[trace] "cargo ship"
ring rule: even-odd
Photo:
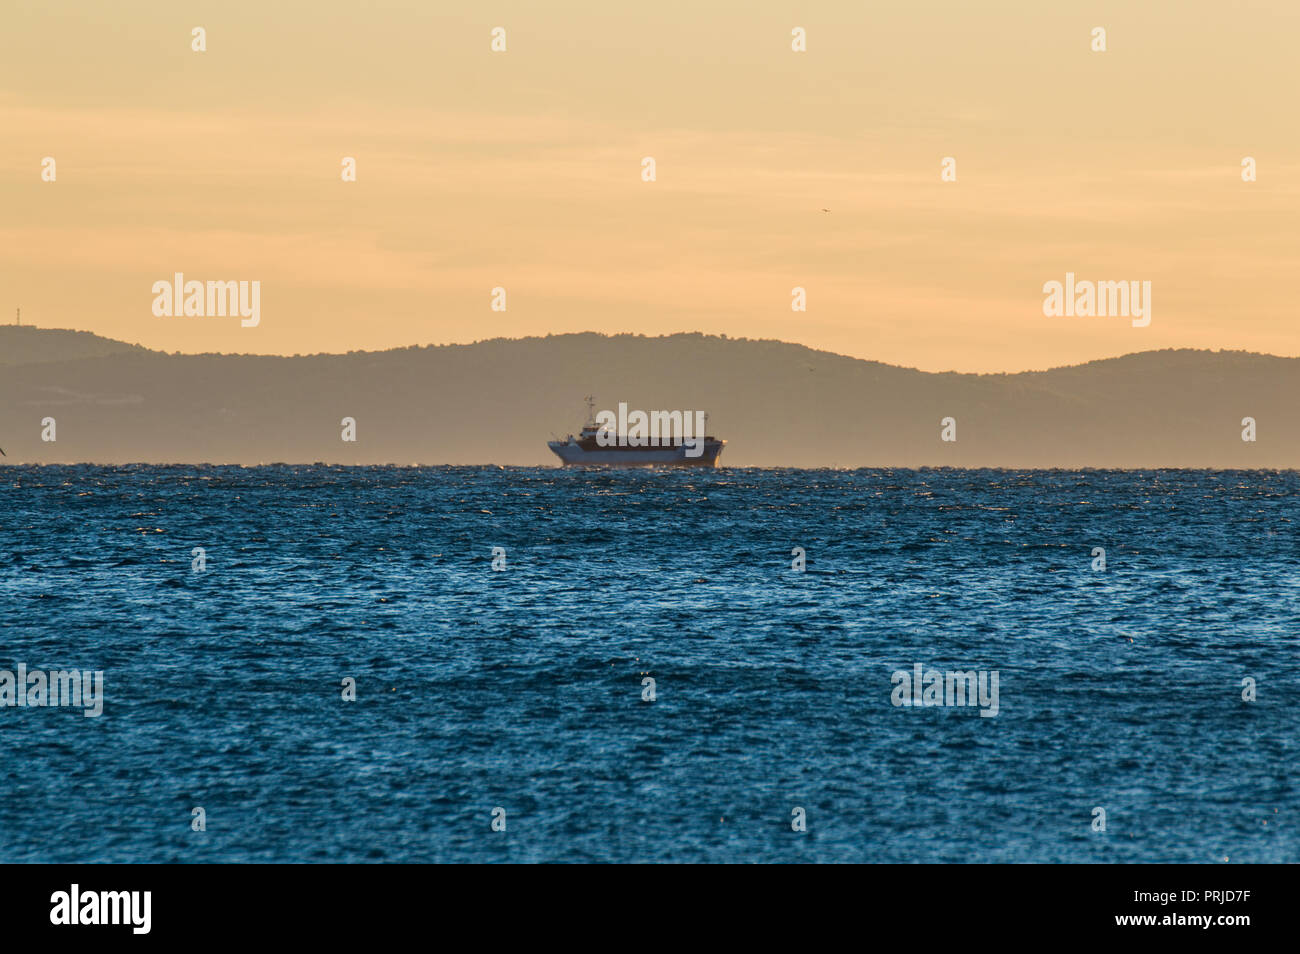
[[[652,441],[647,438],[630,439],[608,423],[597,423],[593,398],[588,396],[588,419],[577,436],[570,434],[563,440],[548,441],[548,446],[560,459],[563,466],[600,466],[623,467],[648,466],[673,467],[714,467],[727,442],[706,434],[702,439],[676,434],[667,439]]]

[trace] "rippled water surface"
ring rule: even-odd
[[[103,669],[104,714],[92,719],[71,708],[0,708],[0,861],[1299,861],[1300,478],[1295,472],[691,471],[567,472],[543,468],[84,467],[0,468],[0,669]],[[1000,708],[893,706],[891,673],[919,664],[941,670],[998,670]],[[207,832],[190,830],[194,806],[206,810]],[[806,550],[806,573],[792,572],[792,547]],[[793,808],[806,810],[807,832],[791,830]],[[506,809],[506,832],[490,829],[495,807]],[[342,701],[344,677],[356,679],[356,702]],[[1093,571],[1093,547],[1105,547],[1107,569]],[[1096,807],[1106,809],[1106,832],[1091,830]],[[192,570],[194,547],[206,549],[206,570]],[[1243,702],[1243,679],[1255,679],[1257,700]],[[505,570],[493,571],[492,548],[505,548]],[[641,700],[646,676],[655,679],[656,701]]]

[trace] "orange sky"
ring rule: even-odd
[[[0,41],[0,317],[21,305],[25,323],[83,329],[171,351],[341,351],[586,330],[658,334],[684,330],[779,339],[928,370],[1015,371],[1164,347],[1231,348],[1300,355],[1292,282],[1300,270],[1300,136],[1293,100],[1300,83],[1300,4],[1285,2],[910,2],[905,4],[730,2],[371,2],[55,3],[8,0]],[[194,279],[261,281],[261,322],[153,316],[151,285],[180,271]],[[1153,321],[1043,317],[1043,284],[1070,271],[1082,279],[1151,281]],[[491,27],[506,28],[507,53],[490,52]],[[342,157],[357,158],[358,182],[340,181]],[[791,311],[791,287],[807,288],[808,312]],[[641,157],[656,157],[658,181],[641,182]],[[1258,160],[1258,182],[1241,181],[1242,156]],[[956,158],[957,182],[939,181],[942,157]],[[192,27],[207,29],[207,53],[191,52]],[[1107,28],[1107,52],[1089,50],[1094,26]],[[492,287],[506,287],[508,311],[490,310]],[[793,27],[807,29],[807,53],[790,51]],[[56,159],[57,182],[41,182],[42,157]]]

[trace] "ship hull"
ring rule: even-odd
[[[563,466],[630,467],[715,467],[726,441],[706,441],[702,454],[688,457],[685,446],[665,447],[609,447],[585,448],[574,442],[548,442],[549,447],[560,459]]]

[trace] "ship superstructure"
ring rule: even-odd
[[[569,434],[565,440],[548,441],[548,446],[560,459],[565,466],[612,466],[619,467],[642,466],[687,466],[714,467],[727,441],[705,434],[702,438],[684,436],[680,433],[656,441],[619,434],[614,426],[597,422],[594,397],[587,396],[588,418],[578,435]]]

